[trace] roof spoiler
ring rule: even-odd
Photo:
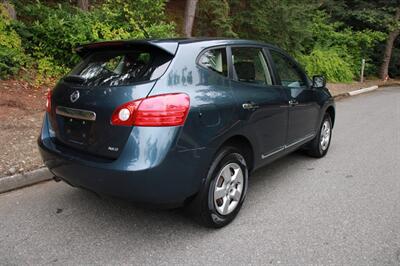
[[[178,46],[178,42],[164,41],[166,42],[157,41],[135,40],[130,41],[109,41],[92,43],[76,46],[75,51],[79,56],[84,57],[90,53],[94,51],[107,50],[111,48],[128,48],[138,46],[153,48],[158,48],[172,55],[175,55]]]

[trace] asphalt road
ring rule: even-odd
[[[62,183],[49,182],[12,192],[0,195],[0,265],[66,264],[71,265],[85,264],[186,265],[255,265],[278,264],[288,265],[303,264],[357,265],[400,265],[400,88],[387,88],[372,93],[342,100],[337,103],[337,119],[330,151],[325,158],[316,160],[299,153],[293,154],[255,172],[250,181],[247,199],[237,219],[228,227],[218,230],[202,228],[193,222],[178,210],[168,211],[147,210],[117,199],[101,199],[91,193],[72,188]]]

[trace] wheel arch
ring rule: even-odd
[[[326,110],[325,113],[329,114],[331,118],[332,124],[332,129],[335,123],[335,108],[333,106],[329,106]]]
[[[244,156],[248,165],[249,172],[254,169],[254,151],[253,146],[248,138],[242,135],[234,135],[225,140],[219,147],[218,150],[226,146],[231,146],[235,147],[244,152],[243,156]]]

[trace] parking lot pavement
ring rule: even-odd
[[[248,196],[239,216],[231,225],[219,230],[206,229],[194,223],[179,210],[163,211],[145,209],[117,199],[100,198],[88,192],[72,188],[63,183],[48,182],[0,195],[0,265],[66,264],[71,265],[91,264],[178,265],[264,265],[269,264],[400,265],[400,88],[388,88],[367,94],[343,100],[337,103],[337,122],[334,129],[331,150],[325,158],[316,160],[297,152],[255,172],[250,181]]]

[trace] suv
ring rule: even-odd
[[[325,86],[325,79],[321,76],[315,76],[311,82],[296,61],[279,48],[267,44],[246,40],[210,39],[167,39],[163,40],[122,41],[94,43],[78,47],[76,51],[82,58],[81,62],[48,93],[44,122],[38,142],[41,155],[45,164],[54,175],[56,180],[62,180],[75,187],[81,187],[98,193],[111,195],[135,201],[172,207],[185,206],[207,226],[221,227],[232,221],[239,211],[246,195],[249,173],[289,153],[301,148],[314,157],[322,157],[328,152],[335,115],[334,101]]]

